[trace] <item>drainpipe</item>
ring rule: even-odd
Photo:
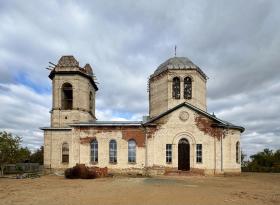
[[[223,128],[223,133],[221,139],[221,170],[223,173],[223,139],[226,135],[227,131],[228,130]]]
[[[214,137],[214,176],[216,173],[216,160],[217,162],[216,155],[216,137]]]
[[[53,138],[52,131],[50,132],[51,134],[51,140],[50,153],[50,173],[52,170],[52,156],[53,142]]]
[[[148,164],[148,153],[147,138],[147,132],[146,127],[144,128],[145,132],[145,168],[147,168]]]

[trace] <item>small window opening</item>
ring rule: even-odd
[[[62,163],[69,163],[69,147],[68,142],[67,144],[66,142],[62,144]]]
[[[166,163],[172,163],[172,144],[166,144]]]
[[[174,99],[180,99],[180,78],[178,77],[174,77],[173,80],[172,89],[173,91],[172,90],[173,95],[172,93]]]
[[[196,162],[198,163],[202,163],[202,144],[197,144],[196,147]]]
[[[65,110],[69,110],[73,108],[73,89],[71,84],[67,83],[65,83],[62,87],[62,109]]]
[[[192,97],[192,79],[190,77],[186,77],[184,80],[184,99],[191,99]]]

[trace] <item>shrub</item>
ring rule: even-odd
[[[65,178],[72,179],[92,179],[100,177],[104,177],[108,176],[108,171],[107,167],[103,168],[95,167],[88,167],[84,165],[86,164],[75,164],[77,165],[72,168],[70,168],[66,169],[64,174],[65,176]]]

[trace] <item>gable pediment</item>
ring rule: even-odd
[[[177,116],[180,121],[176,122],[185,121],[189,119],[189,118],[194,122],[198,119],[197,117],[191,118],[193,117],[189,115],[195,115],[195,114],[199,116],[199,120],[203,118],[208,120],[208,122],[211,122],[211,126],[216,127],[228,128],[240,130],[242,133],[245,129],[243,127],[234,125],[234,124],[224,121],[218,118],[214,115],[212,115],[190,104],[186,102],[184,102],[170,109],[151,119],[144,124],[144,125],[148,125],[151,123],[158,124],[164,123],[165,119],[166,119],[173,115],[177,115]]]

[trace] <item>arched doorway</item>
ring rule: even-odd
[[[178,170],[183,170],[185,171],[190,170],[190,145],[188,140],[184,138],[180,140],[178,144]]]

